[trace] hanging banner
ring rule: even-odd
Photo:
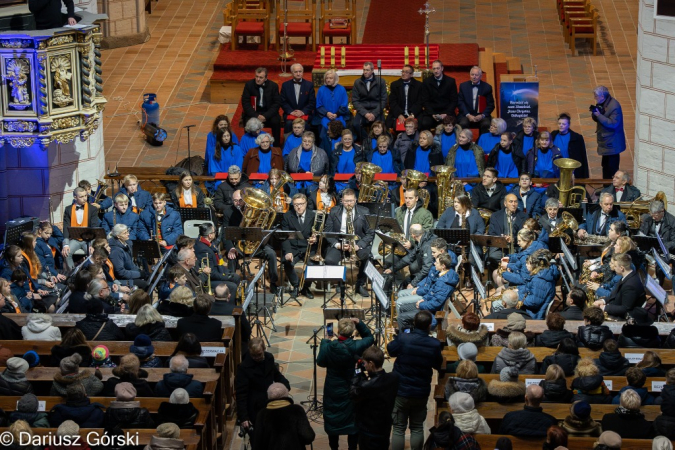
[[[517,131],[522,129],[522,120],[527,117],[532,117],[539,122],[538,118],[539,96],[539,82],[501,82],[500,87],[500,117],[506,121],[508,131]]]

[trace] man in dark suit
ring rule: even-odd
[[[507,191],[504,185],[498,179],[498,171],[492,167],[487,167],[484,172],[482,179],[482,183],[476,186],[471,193],[471,198],[474,208],[484,208],[494,212],[502,208]]]
[[[638,199],[641,195],[640,189],[628,184],[629,180],[629,175],[623,171],[617,171],[614,175],[612,181],[612,185],[606,187],[601,190],[601,193],[607,192],[613,196],[615,202],[632,202]]]
[[[463,128],[480,128],[480,134],[488,133],[492,119],[491,114],[495,108],[495,101],[492,86],[481,80],[482,74],[481,67],[475,66],[470,71],[470,81],[461,83],[459,87],[458,102],[459,111],[458,124]]]
[[[618,208],[614,208],[614,199],[612,195],[608,193],[601,193],[599,203],[601,208],[592,213],[587,214],[584,223],[579,225],[578,236],[583,239],[588,234],[603,236],[607,236],[609,231],[609,226],[616,221],[626,221],[625,215]]]
[[[557,199],[553,198],[548,198],[545,203],[545,213],[540,216],[538,221],[543,230],[550,236],[551,232],[562,223],[562,217],[559,211],[559,203]],[[573,230],[567,229],[565,232],[573,239]]]
[[[489,235],[506,237],[509,242],[513,242],[514,250],[517,246],[516,241],[517,234],[523,226],[528,217],[524,212],[518,210],[518,201],[515,194],[511,193],[505,196],[504,204],[504,208],[492,214],[489,224]],[[488,255],[488,261],[490,265],[497,265],[503,254],[502,249],[495,247],[490,247]],[[504,249],[505,254],[509,253],[509,249]]]
[[[421,119],[420,130],[430,130],[434,131],[437,126],[443,123],[443,119],[448,115],[456,115],[456,110],[458,103],[457,85],[455,79],[449,76],[443,75],[443,63],[439,60],[432,62],[432,69],[433,77],[428,78],[423,81],[423,103],[424,111]]]
[[[187,280],[186,284],[196,295],[204,294],[203,286],[206,284],[208,275],[212,269],[206,268],[200,273],[195,267],[197,264],[197,258],[194,249],[186,247],[178,251],[176,267],[182,268]]]
[[[363,64],[363,75],[354,81],[351,96],[353,107],[356,113],[352,120],[351,128],[356,141],[363,143],[367,137],[367,131],[375,120],[384,120],[384,115],[383,108],[386,107],[387,99],[387,92],[384,80],[374,75],[374,67],[373,63],[368,61]]]
[[[255,72],[255,78],[246,82],[242,95],[242,103],[243,111],[242,118],[244,125],[251,118],[257,118],[262,122],[264,127],[271,127],[275,142],[281,142],[280,137],[280,117],[278,112],[281,105],[278,85],[274,82],[267,79],[267,68],[259,67]]]
[[[71,228],[93,228],[100,227],[100,220],[98,216],[99,209],[89,205],[87,193],[84,188],[78,187],[73,191],[74,203],[70,206],[65,208],[63,219],[63,234],[64,238],[63,245],[62,254],[66,260],[67,267],[71,269],[74,268],[73,255],[77,250],[87,251],[87,245],[85,241],[74,239],[70,239],[70,232]]]
[[[212,301],[208,296],[202,295],[197,295],[194,300],[193,305],[194,313],[190,316],[179,319],[176,326],[177,333],[180,337],[186,333],[192,333],[198,338],[200,342],[219,342],[223,340],[223,335],[222,322],[217,319],[209,317],[212,307]]]
[[[328,233],[347,233],[349,221],[353,224],[353,233],[358,237],[353,248],[349,242],[342,242],[335,239],[327,239],[329,246],[326,256],[326,265],[339,265],[343,252],[347,255],[356,254],[359,261],[359,270],[355,289],[364,297],[370,296],[365,287],[366,279],[365,268],[370,256],[372,243],[374,236],[374,230],[370,229],[365,217],[369,212],[367,208],[356,204],[356,193],[350,188],[343,190],[342,199],[342,205],[332,208],[325,225],[324,231]],[[344,283],[341,282],[342,293],[344,296]]]
[[[293,196],[292,202],[294,210],[285,213],[282,220],[281,229],[285,231],[301,231],[305,240],[292,239],[288,239],[282,242],[282,259],[286,275],[293,288],[290,294],[291,298],[297,298],[299,286],[299,279],[295,271],[294,266],[298,261],[303,261],[307,250],[307,245],[313,245],[316,241],[316,237],[311,233],[315,217],[315,212],[307,209],[308,200],[304,194],[298,193]],[[309,288],[309,283],[305,283],[300,294],[305,296],[310,299],[314,298]]]
[[[530,217],[537,217],[544,213],[543,196],[532,188],[532,183],[530,174],[524,173],[519,176],[519,185],[513,188],[512,193],[515,194],[518,200],[518,210],[526,213]]]
[[[612,256],[612,262],[614,265],[614,270],[616,274],[623,277],[614,287],[609,296],[605,299],[598,299],[593,305],[599,307],[610,316],[622,320],[626,320],[626,315],[631,313],[634,308],[640,307],[646,302],[646,296],[644,287],[637,271],[632,270],[632,261],[630,255],[626,254],[616,254]]]
[[[249,183],[248,176],[242,173],[242,171],[240,167],[234,165],[228,168],[228,178],[219,185],[213,198],[213,202],[215,209],[223,214],[227,206],[231,206],[233,203],[233,195],[234,191],[238,190],[240,191],[248,187],[253,187]]]
[[[316,98],[313,83],[303,78],[304,70],[302,64],[296,63],[291,66],[291,71],[293,78],[283,83],[281,87],[281,107],[283,111],[285,122],[284,131],[289,134],[292,130],[292,122],[297,118],[303,118],[306,123],[311,123],[311,119],[316,105]]]
[[[413,78],[414,68],[410,65],[404,65],[401,74],[401,78],[391,83],[389,99],[389,112],[386,123],[388,128],[396,129],[396,121],[403,122],[407,118],[416,118],[421,116],[423,106],[422,102],[423,98],[423,83]]]
[[[671,253],[675,253],[675,217],[666,211],[663,202],[656,200],[650,202],[649,215],[643,215],[641,222],[640,230],[644,235],[654,237],[658,234],[666,247]]]
[[[214,291],[214,301],[211,307],[210,316],[233,316],[234,310],[237,306],[236,302],[227,285],[223,284],[216,287]],[[246,316],[246,311],[242,311],[240,322],[242,341],[242,345],[247,344],[251,336],[251,326],[249,321]]]
[[[199,265],[203,259],[207,258],[209,267],[211,270],[210,278],[212,285],[212,289],[216,284],[226,283],[229,289],[235,291],[240,280],[240,277],[232,271],[228,270],[225,266],[220,264],[221,258],[216,246],[212,245],[216,238],[215,226],[210,223],[204,223],[199,226],[200,238],[194,243],[194,249]]]

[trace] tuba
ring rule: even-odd
[[[357,165],[357,171],[360,171],[361,175],[361,184],[359,192],[358,203],[386,203],[388,196],[388,185],[382,181],[374,181],[375,174],[382,172],[382,168],[374,164],[367,162],[359,162]]]
[[[98,204],[102,196],[105,192],[109,186],[108,185],[108,184],[101,180],[97,179],[97,183],[98,185],[94,195],[94,199],[93,203],[97,203]]]
[[[453,180],[453,174],[456,170],[455,168],[443,165],[436,165],[430,168],[431,170],[436,173],[436,180],[438,188],[438,217],[440,218],[445,210],[446,209],[453,206],[454,198],[464,192],[463,184],[458,180]]]
[[[274,222],[276,215],[271,198],[263,191],[257,188],[247,187],[242,190],[242,198],[245,204],[242,220],[240,226],[242,228],[256,228],[269,229]],[[247,255],[253,254],[259,243],[251,241],[238,241],[238,249]]]
[[[581,166],[581,163],[570,158],[559,158],[553,162],[560,170],[560,178],[558,183],[559,195],[559,202],[566,208],[580,208],[582,202],[586,195],[586,189],[581,186],[574,186],[572,176],[575,169]]]
[[[549,237],[559,237],[564,239],[566,245],[570,245],[571,241],[571,237],[566,233],[567,230],[571,230],[576,232],[578,229],[578,224],[576,220],[570,212],[564,211],[562,214],[562,221],[550,233]]]
[[[665,194],[663,191],[659,191],[653,198],[645,198],[644,195],[632,202],[615,202],[614,205],[619,207],[626,216],[626,222],[629,228],[634,229],[639,229],[641,224],[641,216],[644,214],[649,213],[649,207],[652,201],[662,201],[666,210],[667,210],[667,199]]]
[[[402,172],[402,176],[406,178],[406,189],[417,189],[419,199],[423,201],[424,208],[428,208],[430,197],[429,191],[425,189],[419,187],[420,182],[426,182],[428,179],[427,175],[421,172],[412,169],[408,169]]]
[[[273,202],[273,206],[275,210],[284,213],[288,211],[289,207],[287,201],[287,196],[283,189],[285,185],[289,183],[293,183],[293,179],[285,172],[281,171],[279,181],[276,186],[273,186],[271,190],[270,196]]]

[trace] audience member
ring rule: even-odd
[[[26,321],[26,325],[22,327],[21,332],[22,330],[23,339],[28,340],[60,341],[62,336],[59,328],[52,325],[53,321],[52,316],[48,314],[28,314]]]
[[[79,382],[84,386],[87,396],[95,396],[101,392],[104,386],[100,379],[93,374],[88,370],[81,370],[79,365],[82,359],[78,352],[68,357],[63,358],[60,363],[60,372],[55,374],[53,383],[49,395],[67,397],[67,389],[69,385]]]
[[[626,371],[630,364],[626,358],[620,353],[617,341],[613,339],[607,339],[603,345],[603,349],[598,358],[594,360],[595,365],[598,367],[600,375],[607,376],[621,376],[625,375]]]
[[[193,302],[195,297],[195,293],[191,289],[186,286],[178,286],[171,292],[168,303],[167,301],[161,302],[157,308],[158,314],[176,317],[190,317],[193,313]]]
[[[99,428],[103,427],[104,415],[104,406],[97,402],[91,403],[87,395],[86,389],[82,383],[75,382],[68,385],[66,389],[66,398],[65,403],[56,404],[49,413],[49,422],[52,427],[57,427],[67,420],[71,420],[75,422],[82,428]]]
[[[88,341],[119,341],[124,340],[124,333],[113,320],[108,317],[103,311],[103,304],[99,301],[89,301],[87,307],[87,313],[84,319],[76,322],[75,327],[81,330]]]
[[[670,439],[664,436],[657,436],[653,439],[652,446],[652,450],[673,450],[673,445]]]
[[[500,373],[503,368],[508,367],[514,367],[518,369],[519,373],[526,374],[532,374],[536,373],[536,360],[531,351],[527,349],[527,338],[523,333],[517,332],[511,332],[508,338],[508,347],[503,348],[495,358],[492,369],[492,373]]]
[[[449,377],[445,386],[445,397],[447,401],[454,393],[459,392],[470,394],[476,404],[487,400],[487,386],[484,380],[478,377],[478,370],[476,364],[470,360],[462,360],[457,367],[457,371],[454,377]]]
[[[42,450],[41,445],[34,444],[35,440],[34,439],[35,435],[26,421],[22,420],[19,420],[11,424],[7,432],[12,438],[11,444],[5,447],[9,450]]]
[[[140,362],[138,357],[133,354],[128,354],[121,357],[119,366],[112,370],[113,377],[108,378],[105,383],[103,395],[108,397],[113,396],[117,385],[124,382],[133,385],[136,390],[137,397],[154,397],[153,390],[147,380],[148,372],[140,368]]]
[[[539,385],[544,390],[543,402],[564,403],[568,403],[572,396],[572,391],[568,389],[567,385],[566,374],[562,368],[562,367],[556,364],[550,364],[545,371],[545,379],[540,382]]]
[[[568,434],[566,430],[557,425],[551,425],[548,429],[546,433],[546,441],[544,442],[543,449],[546,450],[558,450],[564,448],[566,449],[568,444]]]
[[[604,431],[600,436],[594,447],[595,450],[621,450],[622,440],[620,435],[612,431]]]
[[[558,345],[556,351],[553,355],[546,356],[542,362],[540,373],[546,373],[548,367],[554,364],[560,366],[566,376],[572,376],[580,358],[578,348],[573,338],[564,338]]]
[[[566,338],[574,339],[574,335],[564,329],[566,320],[559,313],[549,313],[546,318],[546,322],[548,329],[539,335],[536,336],[535,342],[536,346],[542,347],[555,348]]]
[[[114,368],[118,366],[112,361],[108,347],[104,345],[97,345],[92,351],[92,361],[90,366],[96,369],[105,368]]]
[[[653,396],[649,394],[649,389],[644,387],[647,379],[646,375],[642,371],[642,370],[636,367],[631,367],[626,370],[626,377],[627,385],[621,389],[617,395],[612,400],[611,404],[620,404],[621,395],[628,390],[632,390],[638,394],[640,398],[642,406],[647,405],[653,405],[655,401]]]
[[[134,355],[139,359],[140,367],[145,368],[159,368],[164,366],[161,358],[155,355],[154,351],[154,347],[152,344],[152,340],[146,334],[140,334],[135,337],[134,342],[130,347],[130,353]]]
[[[194,300],[193,306],[194,312],[191,316],[181,318],[177,322],[176,330],[179,336],[188,333],[192,333],[198,338],[200,342],[217,342],[222,341],[223,335],[222,322],[217,319],[209,317],[211,309],[212,302],[210,298],[204,295],[198,295]]]
[[[576,437],[599,437],[602,430],[600,423],[592,419],[591,415],[592,409],[590,404],[585,401],[574,401],[570,407],[570,413],[560,424],[561,427],[567,431],[569,436]]]
[[[583,313],[584,321],[584,325],[579,327],[577,333],[577,342],[580,347],[587,347],[592,350],[596,351],[602,348],[605,341],[613,338],[613,332],[605,325],[601,325],[604,321],[604,313],[599,307],[590,307],[585,309]]]
[[[202,354],[202,350],[201,343],[193,333],[186,333],[181,335],[171,356],[182,355],[186,357],[191,368],[209,368],[210,366],[207,359]]]
[[[537,385],[529,385],[526,390],[524,410],[518,411],[513,411],[506,414],[502,420],[499,432],[501,434],[506,434],[520,437],[524,436],[539,437],[546,436],[549,427],[558,423],[556,418],[544,412],[540,405],[543,397],[543,389]]]
[[[191,403],[189,395],[185,389],[181,388],[176,388],[171,394],[168,402],[164,401],[160,405],[157,412],[157,418],[156,423],[160,424],[169,422],[174,423],[181,428],[192,429],[200,411]]]
[[[154,423],[151,417],[148,409],[140,406],[140,401],[136,401],[136,390],[131,383],[123,382],[116,385],[114,391],[116,401],[111,401],[104,415],[104,427],[107,429],[114,429],[118,427],[122,429],[131,428],[154,428]]]
[[[125,331],[127,339],[134,339],[141,334],[147,336],[154,341],[171,341],[173,340],[169,332],[166,328],[164,320],[161,314],[150,304],[141,306],[138,311],[134,322],[126,324]]]
[[[193,375],[187,373],[189,366],[188,360],[182,355],[178,355],[171,358],[169,366],[171,372],[163,375],[163,379],[156,384],[154,391],[155,396],[160,397],[169,397],[174,390],[178,388],[182,388],[186,390],[191,398],[199,398],[203,397],[203,393],[204,387],[200,381],[193,380]]]
[[[619,433],[622,438],[629,439],[649,439],[653,437],[653,430],[650,422],[645,419],[644,414],[640,411],[641,403],[641,399],[637,392],[631,389],[627,389],[621,394],[620,401],[620,406],[612,413],[605,414],[602,419],[601,426],[604,431],[613,431]]]
[[[484,365],[476,363],[478,349],[475,344],[469,342],[465,343],[457,345],[457,352],[459,360],[447,365],[446,370],[447,373],[456,373],[457,368],[461,361],[465,360],[469,360],[475,363],[477,368],[478,373],[485,373],[485,369]]]
[[[526,390],[524,382],[520,382],[518,378],[518,369],[515,367],[506,367],[501,370],[499,380],[491,380],[488,385],[488,397],[489,401],[493,401],[501,403],[514,403],[523,402]]]
[[[675,368],[671,368],[666,374],[666,383],[663,387],[659,398],[658,398],[656,403],[660,404],[661,414],[654,419],[653,426],[655,434],[665,436],[671,439],[675,439]]]
[[[647,310],[641,307],[636,307],[629,315],[628,319],[621,329],[621,334],[618,339],[619,348],[661,348],[661,340],[659,336],[659,331],[657,327],[653,326],[653,320],[651,319]]]
[[[456,425],[452,414],[447,411],[443,411],[438,417],[438,421],[436,425],[430,429],[430,433],[424,445],[424,450],[443,449],[480,450],[480,446],[472,435],[462,432]]]
[[[22,396],[17,403],[16,410],[9,414],[9,422],[10,424],[19,420],[25,420],[32,428],[49,428],[50,425],[46,413],[42,412],[38,412],[39,402],[38,404],[38,399],[33,393],[27,393]]]
[[[473,313],[467,313],[462,316],[462,325],[450,326],[445,330],[449,345],[457,346],[463,343],[473,343],[478,347],[487,346],[489,342],[489,332],[486,326],[481,324],[480,317]]]
[[[0,375],[0,396],[21,396],[28,393],[33,393],[34,391],[33,387],[30,382],[26,377],[26,373],[29,368],[29,363],[22,358],[16,357],[10,357],[6,363],[6,368]]]
[[[572,401],[583,400],[591,404],[595,404],[608,403],[611,399],[611,397],[598,368],[590,358],[582,358],[579,362],[575,370],[575,378],[572,382],[571,387],[573,391]]]
[[[153,435],[149,444],[145,446],[143,450],[165,450],[169,449],[174,450],[181,450],[185,448],[184,442],[180,437],[180,428],[175,423],[162,423],[156,429],[156,435]]]
[[[566,297],[565,308],[560,314],[565,320],[584,320],[584,315],[583,317],[584,310],[587,300],[587,296],[585,291],[578,287],[573,287]]]
[[[486,421],[478,412],[475,406],[475,399],[467,393],[461,392],[456,392],[450,396],[448,400],[451,412],[455,421],[455,426],[459,428],[462,432],[469,434],[491,434],[491,430]]]
[[[644,353],[642,361],[636,364],[636,367],[640,368],[644,374],[648,377],[663,377],[666,375],[666,371],[662,365],[661,359],[655,352],[650,350]]]

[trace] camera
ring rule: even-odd
[[[361,359],[360,358],[357,362],[355,372],[357,374],[362,373],[366,371],[365,362]]]
[[[252,425],[248,427],[244,427],[240,425],[238,434],[240,438],[244,438],[247,435],[252,436],[254,429]]]
[[[604,107],[603,109],[602,105],[590,105],[589,107],[589,111],[593,114],[597,111],[601,114],[604,114]]]

